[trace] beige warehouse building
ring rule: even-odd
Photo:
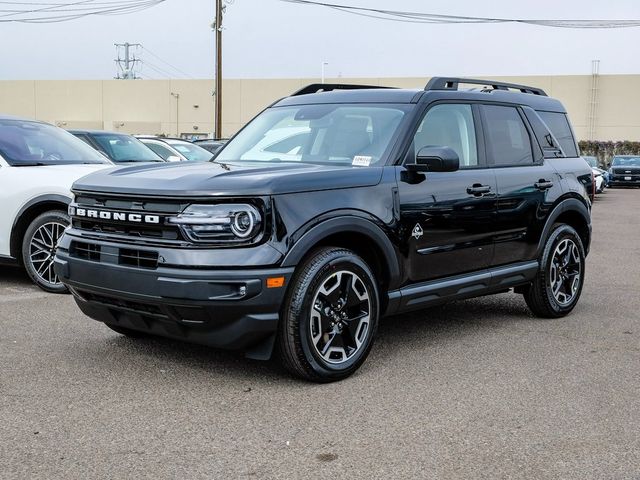
[[[0,113],[39,119],[67,128],[86,128],[112,130],[138,134],[193,135],[209,136],[213,130],[214,104],[212,80],[128,80],[26,81],[0,81]],[[577,136],[581,140],[623,140],[640,141],[640,75],[558,76],[500,77],[503,81],[526,84],[543,88],[548,94],[561,100],[569,111]],[[308,79],[226,79],[223,84],[223,136],[230,136],[262,109],[274,101],[318,80]],[[366,78],[350,79],[327,79],[327,83],[354,83],[415,88],[422,88],[429,78]]]

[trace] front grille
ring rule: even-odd
[[[75,218],[72,223],[74,228],[81,230],[110,235],[114,235],[127,236],[137,238],[142,238],[174,241],[182,239],[179,228],[172,226],[165,226],[154,228],[147,227],[135,224],[123,224],[109,223],[105,221],[81,219]]]
[[[156,305],[137,302],[111,297],[109,297],[84,291],[78,291],[78,292],[84,300],[101,304],[107,306],[140,314],[166,319],[168,316]]]
[[[624,176],[640,176],[640,169],[634,168],[628,168],[621,167],[617,168],[613,168],[613,172],[615,175]]]
[[[88,243],[82,242],[73,241],[70,246],[70,255],[73,257],[82,259],[86,260],[99,262],[101,255],[101,249],[100,245],[96,245]]]
[[[142,200],[133,198],[105,196],[98,194],[82,194],[77,194],[75,203],[77,209],[94,209],[99,212],[123,215],[135,214],[142,217],[151,216],[158,218],[160,223],[149,223],[121,219],[101,218],[97,216],[92,217],[76,215],[72,219],[72,225],[74,229],[101,236],[114,236],[121,240],[129,237],[131,242],[138,242],[143,240],[149,243],[184,243],[188,241],[178,226],[166,224],[166,218],[182,212],[189,203],[178,200],[171,201],[151,198]]]
[[[94,244],[87,242],[82,242],[74,240],[70,243],[69,252],[71,257],[96,262],[114,265],[119,265],[147,269],[157,269],[159,256],[158,252],[146,250],[123,248],[112,246]]]
[[[121,248],[119,254],[119,265],[131,266],[139,268],[156,269],[158,265],[158,253],[156,252],[128,249]]]

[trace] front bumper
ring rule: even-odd
[[[609,180],[609,186],[640,186],[640,175],[623,175],[613,174],[615,175],[610,175]]]
[[[68,285],[80,309],[91,318],[106,323],[152,334],[219,348],[243,350],[252,358],[268,358],[271,353],[269,343],[277,329],[280,307],[294,268],[237,269],[209,269],[162,267],[147,269],[105,263],[73,257],[68,250],[59,249],[55,259],[55,270],[62,282]],[[285,277],[284,286],[279,288],[267,288],[266,279],[271,277]]]

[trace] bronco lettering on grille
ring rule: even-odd
[[[158,224],[160,223],[160,217],[157,215],[146,215],[134,213],[117,212],[80,208],[75,208],[75,216],[79,217],[100,219],[103,220],[108,220],[137,223]]]

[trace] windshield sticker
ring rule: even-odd
[[[371,156],[354,156],[352,163],[352,166],[361,166],[366,167],[370,166],[370,165],[372,158]]]

